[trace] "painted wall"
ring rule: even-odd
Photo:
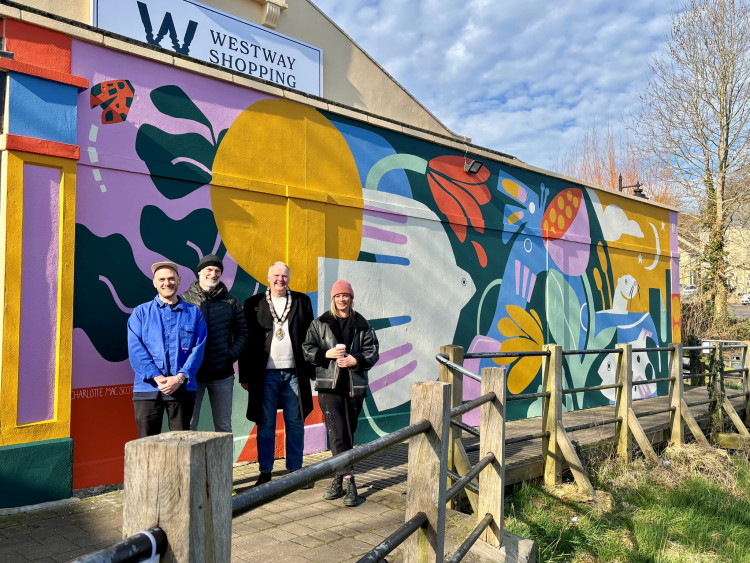
[[[407,424],[412,382],[438,378],[435,356],[441,344],[456,343],[471,351],[534,350],[554,341],[567,349],[608,348],[621,341],[647,346],[663,345],[680,338],[676,224],[676,213],[658,206],[498,162],[488,162],[476,176],[463,172],[464,155],[440,145],[76,40],[72,44],[72,73],[90,80],[91,88],[78,96],[78,138],[82,153],[78,164],[71,434],[75,444],[74,488],[121,481],[123,443],[136,437],[131,398],[132,374],[127,358],[126,321],[134,306],[153,297],[149,265],[165,257],[181,265],[184,291],[195,277],[191,272],[201,255],[212,252],[225,257],[224,281],[241,300],[263,290],[268,264],[281,259],[291,264],[291,288],[308,293],[320,314],[327,306],[330,287],[339,276],[351,280],[357,295],[355,304],[377,330],[382,359],[370,373],[370,391],[356,439],[362,442]],[[613,358],[585,355],[565,357],[565,381],[568,386],[595,385],[614,381]],[[515,394],[540,390],[540,358],[509,361],[508,391]],[[255,459],[253,426],[243,418],[247,395],[235,386],[235,460]],[[641,353],[635,360],[635,379],[650,379],[667,374],[666,355]],[[306,452],[327,448],[318,408],[307,420]],[[596,392],[565,397],[567,410],[609,403],[613,396]],[[509,405],[511,419],[539,414],[538,400]],[[652,384],[638,387],[639,397],[667,391]],[[211,417],[202,415],[202,429],[210,429]],[[479,390],[467,384],[466,397],[476,396]],[[475,370],[494,362],[486,360],[470,364]]]
[[[286,1],[287,8],[281,12],[275,31],[323,49],[323,98],[430,131],[450,136],[456,136],[394,79],[321,11],[313,3],[306,0]],[[91,25],[91,0],[24,0],[23,5]],[[248,21],[260,24],[264,22],[265,5],[259,0],[202,0],[202,4],[216,8]],[[162,41],[161,46],[167,49],[172,48],[168,37]],[[152,10],[158,10],[159,2],[151,2]],[[133,3],[137,0],[120,0]]]

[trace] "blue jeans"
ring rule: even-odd
[[[283,411],[283,415],[286,432],[286,466],[288,470],[293,471],[301,468],[302,464],[304,441],[304,424],[297,377],[294,369],[267,369],[265,373],[263,395],[261,419],[257,425],[257,443],[260,472],[267,473],[272,471],[274,463],[277,407],[280,400]]]
[[[232,432],[232,402],[235,378],[232,374],[231,376],[218,380],[202,383],[198,381],[195,401],[195,405],[190,425],[190,430],[197,430],[199,422],[201,406],[206,390],[208,391],[214,426],[214,430],[218,432]]]

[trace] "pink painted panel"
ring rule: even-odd
[[[20,425],[54,419],[56,368],[57,282],[59,263],[59,228],[60,170],[32,165],[24,165],[23,242],[22,264],[18,402],[17,418]]]

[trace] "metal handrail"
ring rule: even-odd
[[[353,449],[304,468],[295,471],[277,480],[255,487],[232,498],[232,514],[233,518],[282,497],[291,492],[352,465],[376,454],[407,439],[422,433],[429,429],[431,425],[429,421],[425,419]]]
[[[451,500],[486,467],[495,459],[494,453],[489,452],[448,490],[445,494],[445,502],[447,503]]]
[[[476,381],[481,382],[481,376],[480,376],[458,364],[451,362],[448,358],[447,354],[441,353],[436,355],[436,358],[440,364],[441,363],[455,372],[460,373]]]
[[[448,412],[451,419],[455,418],[464,414],[483,404],[493,400],[497,397],[494,392],[490,392],[477,398],[463,403],[455,407]]]
[[[418,513],[402,525],[394,532],[364,556],[358,560],[358,563],[376,563],[384,560],[385,556],[389,554],[405,541],[412,534],[420,528],[428,524],[428,520],[426,515],[423,511]]]
[[[466,424],[459,420],[451,420],[450,424],[476,437],[480,437],[479,431],[475,428]]]
[[[478,524],[472,532],[468,535],[466,540],[459,547],[450,558],[446,559],[446,563],[456,563],[462,560],[487,527],[490,525],[493,520],[493,515],[488,512]]]
[[[159,527],[153,527],[146,531],[139,532],[112,545],[97,551],[87,554],[75,559],[73,563],[123,563],[141,560],[152,557],[155,543],[156,552],[161,556],[165,555],[168,545],[166,533]],[[153,545],[149,536],[153,537]]]
[[[464,356],[465,359],[484,359],[499,358],[524,357],[545,356],[549,356],[552,354],[548,351],[542,350],[540,351],[530,351],[508,352],[496,352],[474,353],[466,353]]]

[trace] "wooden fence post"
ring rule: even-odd
[[[186,432],[170,432],[129,442],[125,446],[125,470],[123,504],[123,539],[154,526],[162,528],[167,535],[168,547],[162,562],[204,562],[229,563],[231,559],[232,518],[231,509],[232,481],[232,435],[228,433]]]
[[[549,356],[543,357],[542,367],[544,391],[551,394],[543,399],[542,418],[543,431],[549,432],[549,436],[542,439],[544,470],[544,484],[548,487],[555,487],[561,484],[562,478],[562,453],[560,448],[557,434],[562,422],[562,347],[558,345],[545,345],[543,350],[551,352]]]
[[[675,349],[671,354],[671,367],[670,374],[674,379],[669,386],[669,394],[670,406],[673,410],[670,413],[670,439],[673,444],[679,446],[684,445],[684,429],[682,409],[683,397],[683,377],[682,372],[683,356],[682,343],[672,343],[669,345]]]
[[[632,401],[632,344],[617,344],[616,348],[623,351],[619,354],[618,366],[617,381],[621,386],[617,391],[615,412],[617,417],[621,419],[616,425],[617,445],[617,454],[620,459],[626,461],[630,460],[631,447],[629,418]]]
[[[715,343],[714,358],[713,365],[716,371],[711,375],[712,379],[710,398],[712,402],[709,407],[713,409],[712,415],[711,426],[709,430],[709,434],[713,439],[717,433],[723,432],[723,413],[722,409],[723,403],[724,375],[723,348],[722,343],[719,341]]]
[[[451,389],[448,384],[434,381],[413,383],[412,389],[410,421],[412,425],[425,419],[430,420],[431,428],[409,440],[406,507],[405,522],[420,512],[424,512],[428,518],[427,525],[410,536],[404,543],[405,560],[411,562],[442,562],[444,557],[444,543],[446,506],[445,499],[447,473],[446,469],[450,420],[449,415],[449,406]]]
[[[487,513],[492,514],[493,520],[490,525],[484,532],[482,538],[488,544],[499,548],[501,544],[504,518],[504,499],[505,435],[506,371],[504,367],[482,369],[481,395],[485,395],[491,391],[496,395],[495,400],[481,405],[480,444],[479,459],[483,459],[491,451],[495,457],[494,461],[479,474],[479,508],[477,512],[478,520],[482,520]]]
[[[465,458],[465,452],[458,451],[462,448],[462,431],[450,425],[447,464],[447,469],[462,475],[468,471],[461,455],[463,453]],[[440,364],[439,377],[440,381],[451,385],[451,391],[450,409],[463,403],[463,375],[455,372],[444,364]],[[441,353],[446,354],[451,362],[463,366],[464,351],[463,347],[454,345],[444,345],[439,348]],[[461,495],[460,494],[452,499],[451,504],[453,508],[459,508]],[[453,484],[449,477],[447,483],[448,489]],[[476,510],[476,504],[472,502],[472,507]]]

